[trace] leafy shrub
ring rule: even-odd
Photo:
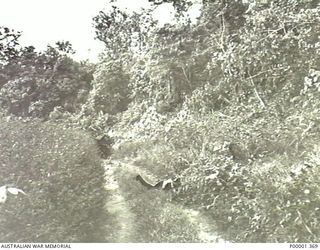
[[[93,85],[93,89],[89,95],[87,106],[92,106],[96,113],[102,112],[105,113],[114,114],[126,110],[127,106],[130,102],[128,85],[129,78],[119,62],[107,63],[102,63],[98,66],[96,71],[94,75]]]
[[[1,185],[13,184],[26,192],[27,196],[10,196],[6,203],[0,205],[0,238],[2,242],[87,242],[104,241],[103,223],[105,216],[104,205],[105,201],[104,184],[104,170],[101,165],[95,141],[81,131],[67,129],[47,122],[43,124],[36,120],[30,121],[11,121],[7,122],[1,118],[0,129],[0,140],[1,170],[0,181]]]

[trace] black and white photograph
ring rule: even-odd
[[[298,248],[317,249],[320,241],[320,0],[0,0],[0,248],[47,248],[72,249],[75,243],[98,243],[101,249],[119,244],[106,243],[161,243],[176,243],[170,246],[180,247],[186,243],[203,243],[192,246],[228,246],[253,243],[285,243],[283,249]]]

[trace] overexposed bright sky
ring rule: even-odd
[[[94,39],[94,29],[92,26],[92,19],[100,10],[107,9],[110,5],[108,0],[0,0],[0,26],[6,26],[22,32],[21,43],[24,45],[34,45],[37,49],[42,50],[46,48],[47,44],[54,45],[55,42],[61,40],[70,41],[77,52],[75,56],[76,59],[84,59],[88,58],[94,62],[98,54],[103,48],[102,43]],[[137,10],[142,7],[149,7],[148,0],[120,0],[120,5],[131,10]]]
[[[54,45],[56,41],[70,41],[77,52],[75,58],[80,60],[89,58],[92,61],[96,61],[97,55],[103,48],[102,43],[94,39],[94,29],[92,26],[92,18],[97,15],[100,10],[105,10],[110,8],[109,0],[0,0],[0,26],[4,26],[24,32],[20,40],[23,45],[33,45],[39,50],[45,49],[48,44]],[[120,6],[132,10],[138,10],[142,7],[147,8],[149,5],[148,0],[118,0]],[[163,4],[157,12],[156,18],[163,23],[170,20],[170,13],[168,12],[173,11],[170,4]]]

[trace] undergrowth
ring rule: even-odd
[[[36,120],[32,121],[6,121],[1,118],[0,127],[0,154],[1,158],[0,173],[0,185],[13,185],[23,190],[28,195],[8,195],[8,200],[0,206],[0,241],[5,242],[105,242],[104,224],[107,223],[107,214],[104,209],[106,196],[104,188],[104,170],[101,165],[99,153],[94,140],[88,135],[80,131],[67,129],[48,122],[44,123]]]
[[[187,216],[182,209],[171,203],[170,193],[165,192],[161,190],[148,190],[143,186],[136,182],[134,173],[126,173],[126,168],[118,172],[119,181],[119,185],[129,205],[136,217],[136,222],[134,236],[134,242],[165,243],[165,242],[174,243],[199,242],[198,234],[196,226],[188,220]]]

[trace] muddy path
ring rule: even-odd
[[[106,185],[105,187],[111,196],[106,205],[107,210],[115,219],[117,224],[117,228],[115,228],[111,236],[111,242],[125,243],[136,242],[135,235],[137,217],[131,208],[130,201],[126,200],[127,195],[122,191],[119,185],[119,173],[115,172],[120,168],[127,173],[134,175],[139,173],[146,177],[152,181],[158,180],[150,173],[132,164],[119,161],[105,161],[104,164],[106,179]],[[219,236],[215,231],[215,230],[207,221],[206,217],[199,211],[181,206],[180,204],[170,204],[175,208],[179,209],[186,217],[195,228],[198,235],[199,242],[208,243],[221,243],[226,241]]]
[[[116,179],[114,172],[116,168],[114,164],[108,162],[104,162],[105,176],[106,183],[105,188],[110,195],[106,204],[106,208],[109,214],[115,219],[117,224],[117,228],[113,228],[110,236],[108,237],[111,242],[118,243],[128,243],[132,242],[132,233],[134,230],[135,219],[135,215],[130,211],[130,208],[124,198],[119,187],[118,181]]]

